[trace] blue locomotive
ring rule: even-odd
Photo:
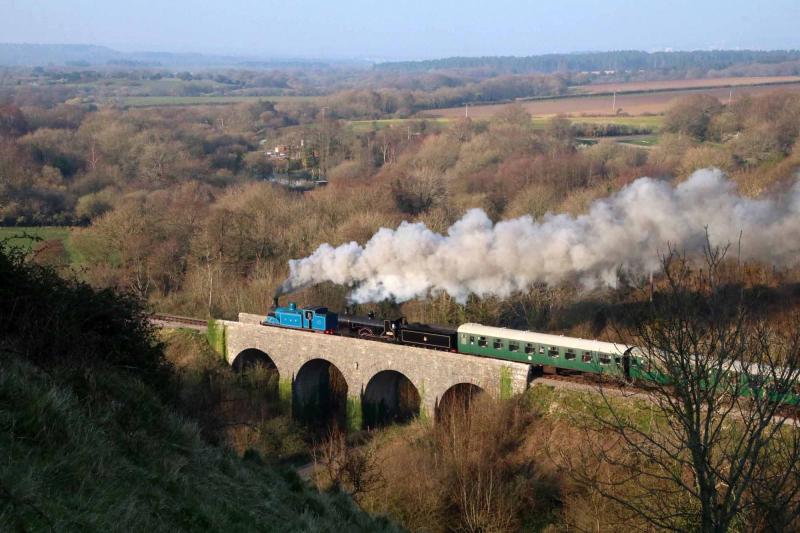
[[[290,302],[288,307],[275,307],[274,310],[269,312],[262,324],[267,325],[309,330],[330,334],[336,333],[338,323],[338,314],[328,311],[327,307],[305,307],[298,309],[294,302]]]

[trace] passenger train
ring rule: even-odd
[[[611,376],[633,382],[668,383],[666,376],[636,348],[627,345],[467,323],[454,328],[407,322],[405,317],[376,318],[372,312],[367,315],[338,314],[323,307],[312,306],[300,308],[293,302],[286,307],[279,307],[276,299],[274,307],[260,324],[267,326],[287,328],[387,342],[490,358],[526,363],[538,368],[573,373]],[[776,401],[795,406],[800,405],[800,389],[780,390],[772,385],[766,372],[759,372],[755,366],[736,364],[723,381],[741,396],[768,395]]]

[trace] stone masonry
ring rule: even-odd
[[[524,391],[528,383],[528,364],[511,362],[339,336],[269,327],[258,325],[263,316],[241,313],[238,321],[219,321],[225,328],[226,353],[229,364],[233,364],[237,356],[247,349],[257,349],[267,354],[277,367],[282,395],[291,398],[291,388],[297,375],[305,363],[315,359],[323,359],[334,365],[342,374],[348,386],[348,417],[360,417],[361,399],[371,379],[378,373],[385,370],[394,370],[408,378],[420,394],[421,416],[431,416],[443,395],[452,387],[461,383],[476,385],[491,395],[502,398]],[[350,414],[350,405],[355,407]]]

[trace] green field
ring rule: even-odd
[[[111,101],[127,107],[152,107],[175,106],[208,105],[226,105],[247,102],[255,102],[264,100],[274,102],[296,102],[311,101],[319,97],[311,96],[132,96],[113,98]]]
[[[74,265],[80,261],[77,253],[72,247],[70,241],[70,235],[73,228],[67,227],[0,227],[0,242],[4,242],[9,245],[20,249],[27,253],[31,251],[37,242],[41,242],[49,240],[58,240],[62,241],[69,258],[70,263]]]
[[[622,144],[627,144],[635,146],[644,147],[650,147],[655,146],[658,142],[658,136],[654,135],[647,135],[645,136],[637,136],[636,138],[624,139],[620,139],[618,142]]]
[[[441,126],[446,126],[450,121],[450,119],[444,118],[412,118],[408,119],[396,118],[394,119],[360,120],[349,121],[348,125],[355,133],[362,133],[374,130],[378,130],[392,126],[401,126],[405,124],[412,124],[422,122],[429,124]]]
[[[663,115],[647,115],[645,116],[603,116],[567,117],[572,124],[611,124],[641,128],[647,128],[655,132],[660,129],[663,122]],[[355,132],[360,133],[392,126],[401,126],[422,121],[440,126],[447,126],[451,120],[447,118],[394,118],[392,119],[364,120],[349,121],[348,126]],[[546,128],[552,117],[533,117],[534,127],[541,129]]]
[[[647,128],[655,131],[659,129],[663,122],[663,115],[643,115],[641,116],[589,116],[567,117],[572,124],[611,124],[641,128]],[[533,119],[535,126],[543,128],[549,123],[552,117],[534,117]]]

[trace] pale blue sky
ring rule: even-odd
[[[752,48],[800,48],[800,0],[598,0],[562,0],[540,1],[504,0],[339,0],[222,0],[214,2],[193,0],[0,0],[0,42],[103,44],[126,51],[148,50],[329,58],[427,58],[460,55],[526,55],[551,52],[624,49],[662,50],[667,49]]]

